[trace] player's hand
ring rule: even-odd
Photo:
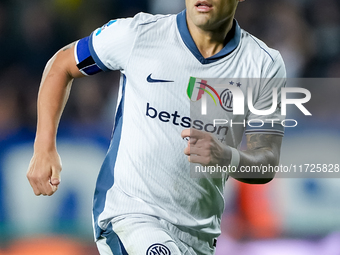
[[[50,196],[54,194],[57,190],[60,183],[60,173],[62,169],[61,160],[56,150],[49,151],[43,150],[35,150],[34,154],[31,160],[27,173],[27,177],[32,187],[34,192],[36,196],[42,195],[46,195]]]
[[[192,128],[190,129],[186,129],[182,131],[181,135],[183,139],[189,137],[188,145],[185,149],[184,152],[188,157],[189,162],[194,163],[198,163],[204,166],[221,165],[229,165],[231,158],[231,149],[227,146],[221,143],[215,136],[210,133]]]

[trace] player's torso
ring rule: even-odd
[[[221,194],[223,183],[221,179],[201,180],[190,178],[189,164],[183,150],[187,145],[187,141],[181,138],[181,132],[186,128],[193,127],[204,130],[212,131],[211,123],[192,118],[190,108],[193,100],[188,93],[188,87],[194,76],[198,82],[204,80],[210,81],[214,78],[225,78],[225,82],[232,82],[237,86],[239,78],[246,77],[259,77],[261,70],[250,63],[249,57],[242,53],[242,42],[229,55],[224,58],[209,64],[202,64],[193,54],[184,43],[181,36],[174,16],[171,16],[172,21],[162,21],[142,27],[134,46],[124,75],[126,76],[126,82],[124,88],[124,106],[122,134],[115,169],[115,184],[131,196],[145,199],[149,203],[172,203],[177,206],[190,206],[204,202],[207,209],[206,215],[212,215],[211,206],[215,212],[220,212],[223,208],[223,198]],[[220,107],[213,112],[221,117],[233,118],[232,113]],[[241,126],[236,133],[237,144],[241,139],[244,128]],[[228,130],[224,129],[219,133],[220,137],[230,136]],[[210,183],[206,186],[209,190],[202,191],[203,182]],[[219,200],[219,205],[209,205],[214,199]],[[238,87],[246,92],[247,83]],[[216,196],[213,200],[210,195]],[[230,105],[230,101],[225,103]],[[206,191],[208,195],[204,197]]]
[[[135,43],[124,75],[126,76],[124,118],[124,125],[127,130],[134,130],[135,134],[130,134],[129,137],[136,137],[135,143],[140,142],[140,147],[134,148],[143,154],[148,152],[154,155],[148,155],[142,160],[147,160],[161,162],[163,158],[168,162],[171,155],[175,166],[183,165],[179,159],[185,159],[182,148],[187,144],[182,140],[180,135],[183,129],[192,127],[213,133],[221,138],[228,135],[227,131],[217,132],[211,125],[211,121],[203,119],[197,120],[193,114],[193,102],[197,101],[197,91],[189,92],[190,83],[194,82],[195,91],[203,81],[213,87],[220,82],[237,87],[247,97],[247,86],[257,86],[256,79],[251,83],[245,81],[245,77],[261,77],[262,67],[258,60],[252,59],[248,52],[242,46],[242,40],[236,48],[226,57],[208,64],[202,64],[184,43],[175,20],[176,16],[171,16],[172,22],[166,21],[164,25],[154,24],[155,28],[151,25],[140,33]],[[246,104],[244,116],[232,116],[232,97],[225,96],[224,89],[216,89],[220,98],[224,96],[224,107],[210,108],[209,117],[239,120],[244,119],[248,109]],[[244,130],[242,127],[235,129],[237,138],[236,144],[229,144],[236,147],[240,141]],[[209,97],[208,103],[212,102]],[[161,152],[164,157],[160,157]]]

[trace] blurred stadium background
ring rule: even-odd
[[[94,255],[98,253],[93,242],[91,219],[92,194],[97,174],[109,143],[119,76],[117,72],[107,73],[76,81],[59,128],[58,147],[64,166],[60,190],[52,197],[35,197],[25,176],[32,152],[36,120],[36,100],[41,75],[46,62],[58,49],[71,42],[86,36],[111,19],[133,15],[140,11],[155,13],[177,13],[184,8],[184,0],[0,0],[0,255]],[[226,209],[222,223],[222,234],[218,241],[217,255],[340,255],[340,179],[278,179],[264,186],[241,184],[235,181],[228,181],[226,191]],[[242,27],[281,52],[286,63],[288,76],[292,78],[340,78],[340,2],[336,0],[249,0],[239,5],[237,19]],[[297,129],[287,129],[282,150],[282,163],[340,163],[339,104],[340,87],[336,79],[331,87],[321,80],[307,87],[312,93],[312,99],[308,107],[313,114],[312,118],[302,118]]]

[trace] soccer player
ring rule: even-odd
[[[27,175],[35,195],[53,195],[60,183],[61,162],[56,147],[56,136],[58,124],[69,94],[73,79],[109,70],[120,70],[122,74],[112,140],[98,177],[94,198],[93,216],[95,237],[100,254],[111,255],[128,254],[132,255],[171,254],[214,254],[216,239],[220,233],[220,222],[224,207],[223,188],[228,175],[220,178],[190,178],[190,162],[204,166],[219,165],[240,168],[244,166],[278,165],[283,128],[278,124],[266,123],[259,128],[240,125],[236,128],[208,132],[211,125],[190,118],[190,102],[188,91],[190,84],[200,77],[200,84],[206,84],[209,78],[224,78],[245,92],[249,86],[253,91],[254,107],[258,110],[268,109],[272,104],[271,88],[284,86],[284,82],[266,82],[266,77],[270,80],[286,77],[282,58],[278,52],[269,48],[262,42],[240,28],[234,17],[239,0],[186,0],[186,10],[176,15],[152,15],[141,13],[132,18],[113,20],[95,31],[89,36],[67,46],[56,53],[47,64],[43,75],[38,98],[38,123],[33,155]],[[266,183],[273,178],[272,172],[265,175],[257,173],[247,176],[234,172],[230,176],[247,183]],[[259,117],[246,110],[243,116],[234,116],[220,108],[228,117],[236,121],[242,118],[248,121]],[[259,86],[236,83],[236,79],[249,77],[264,80]],[[247,138],[246,148],[242,151],[237,148],[245,131]],[[282,119],[276,111],[265,118]],[[227,137],[222,143],[218,138],[222,135]],[[190,137],[189,142],[184,139]]]

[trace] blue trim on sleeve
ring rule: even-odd
[[[88,45],[88,47],[92,57],[101,70],[105,71],[109,71],[111,70],[107,68],[99,58],[94,49],[93,44],[93,33],[92,33],[89,38]]]
[[[95,228],[95,236],[97,240],[105,231],[99,227],[98,220],[99,216],[104,210],[106,198],[107,191],[113,186],[114,182],[114,170],[118,151],[120,143],[122,129],[123,119],[123,108],[124,110],[125,93],[126,77],[124,74],[123,78],[122,97],[116,114],[113,135],[109,150],[103,163],[97,180],[95,192],[94,196],[93,209],[93,213]]]
[[[280,124],[274,123],[274,125],[271,124],[273,123],[263,123],[265,124],[261,126],[262,123],[258,123],[258,128],[257,126],[256,128],[257,124],[255,122],[250,124],[253,126],[251,126],[247,125],[245,132],[245,134],[264,133],[266,133],[275,134],[283,136],[284,134],[284,127]]]
[[[197,59],[199,61],[203,64],[207,64],[215,62],[225,57],[234,51],[238,46],[241,40],[241,29],[236,20],[233,21],[233,26],[232,28],[226,37],[226,44],[222,50],[213,56],[208,58],[204,58],[198,49],[189,31],[186,20],[186,9],[177,15],[177,26],[183,41],[188,48]]]

